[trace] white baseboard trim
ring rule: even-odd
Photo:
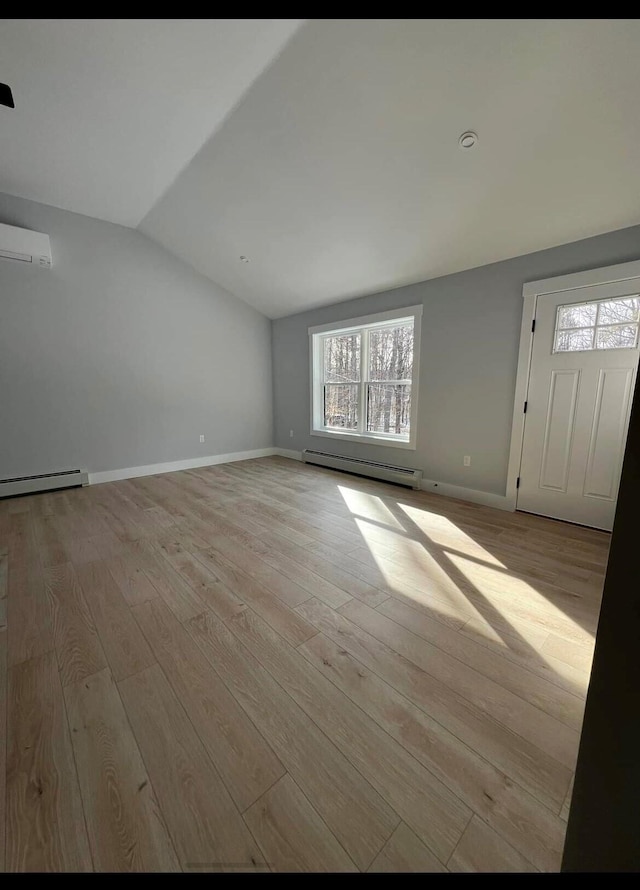
[[[89,484],[96,484],[126,479],[172,472],[232,462],[272,456],[279,451],[272,447],[247,451],[200,457],[163,463],[89,473]]]
[[[273,453],[278,456],[295,460],[300,461],[302,460],[302,455],[300,451],[299,451],[277,447],[273,449]]]
[[[422,490],[460,500],[479,504],[511,512],[515,511],[515,506],[509,497],[492,493],[464,487],[452,484],[423,479],[421,486]]]

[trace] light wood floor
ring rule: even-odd
[[[559,868],[609,537],[602,533],[521,514],[515,515],[306,466],[285,459],[269,458],[0,502],[0,823],[5,870],[188,870],[554,871]]]

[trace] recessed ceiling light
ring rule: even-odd
[[[246,263],[245,264],[250,262],[249,258],[247,256],[241,255],[239,258],[242,263]]]
[[[459,138],[459,147],[466,150],[474,147],[478,140],[477,134],[472,131],[465,131]]]

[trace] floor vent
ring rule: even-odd
[[[0,498],[18,495],[40,492],[58,489],[88,485],[88,474],[87,470],[74,469],[51,473],[0,479]]]
[[[352,458],[306,449],[301,453],[304,462],[386,481],[392,482],[410,487],[414,489],[420,489],[422,478],[422,470],[418,470],[385,464],[357,458]]]

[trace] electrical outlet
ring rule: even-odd
[[[205,441],[205,435],[203,434],[201,434],[199,438],[200,443],[204,443]]]
[[[293,438],[294,434],[294,432],[291,428],[289,435],[290,435],[290,438]]]
[[[463,461],[463,465],[468,468],[471,464],[471,456],[466,455],[468,456],[464,456]]]

